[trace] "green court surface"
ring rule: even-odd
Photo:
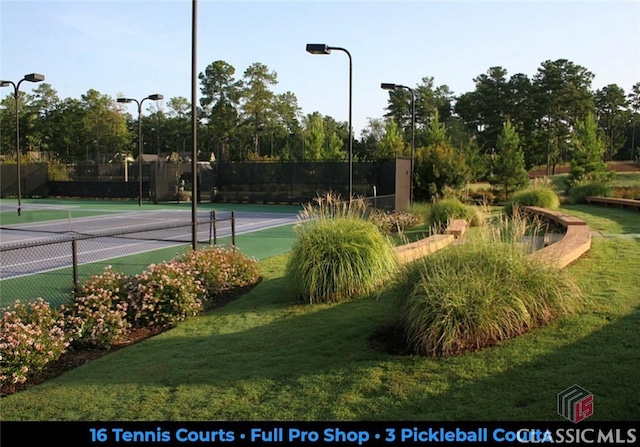
[[[31,199],[23,201],[23,211],[21,216],[17,215],[17,201],[4,200],[0,201],[3,210],[0,214],[0,224],[3,225],[69,218],[69,212],[65,209],[29,209],[29,207],[63,207],[73,209],[73,218],[111,212],[115,213],[140,210],[136,202],[122,202],[114,201],[47,199],[37,200]],[[73,287],[73,268],[68,267],[32,275],[8,279],[0,281],[0,307],[4,307],[17,299],[27,301],[41,297],[56,307],[70,298]],[[92,275],[99,274],[108,264],[115,270],[130,275],[141,273],[148,265],[169,260],[191,249],[190,243],[111,259],[93,263],[78,265],[78,277],[80,284]],[[236,247],[247,256],[260,260],[288,252],[297,238],[292,224],[257,231],[236,236]],[[290,206],[269,205],[213,204],[198,204],[198,211],[229,211],[289,213],[295,213],[301,208]],[[141,212],[145,210],[176,209],[190,209],[191,203],[179,204],[143,204]],[[231,236],[218,239],[218,246],[231,247]],[[198,249],[209,247],[205,244]]]
[[[140,207],[137,201],[112,200],[68,199],[23,199],[21,217],[17,213],[18,204],[16,199],[0,199],[0,225],[10,225],[22,223],[29,223],[49,220],[69,218],[70,211],[74,218],[105,214],[106,213],[135,212],[142,212],[164,210],[178,210],[187,211],[192,209],[191,202],[166,202],[157,204],[144,202]],[[252,204],[210,203],[201,203],[196,206],[197,212],[227,211],[295,214],[301,210],[301,206],[287,205]]]

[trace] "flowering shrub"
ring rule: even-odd
[[[241,287],[254,284],[259,280],[258,262],[234,250],[214,248],[194,252],[168,262],[150,265],[143,273],[132,277],[116,272],[109,265],[101,274],[93,276],[80,287],[72,303],[55,311],[42,299],[26,304],[16,301],[12,307],[5,309],[0,321],[0,386],[7,388],[27,381],[28,376],[43,371],[49,362],[56,360],[64,353],[71,343],[78,348],[92,347],[107,348],[130,331],[131,327],[148,327],[161,328],[173,326],[188,316],[195,315],[204,309],[203,302],[220,294]]]
[[[126,285],[130,279],[122,273],[114,271],[109,264],[100,275],[94,275],[81,286],[77,295],[87,296],[93,294],[102,294],[106,290],[111,291],[113,295],[121,300],[125,300],[127,295]]]
[[[104,348],[110,348],[116,340],[126,334],[131,325],[126,319],[128,305],[126,291],[126,286],[128,279],[124,274],[112,271],[111,266],[107,266],[101,275],[94,275],[82,285],[73,302],[68,308],[63,306],[62,310],[66,318],[67,328],[73,335],[73,345],[78,346],[90,346]]]
[[[370,214],[369,218],[383,234],[402,233],[407,229],[417,225],[420,221],[419,217],[416,214],[408,212],[387,212],[379,210],[375,210]]]
[[[185,262],[198,272],[198,278],[206,290],[207,297],[211,300],[215,299],[216,295],[238,288],[255,284],[259,279],[258,261],[248,257],[234,249],[212,248],[204,250],[192,251],[183,258]]]
[[[150,265],[146,271],[133,277],[129,283],[127,294],[129,302],[128,317],[135,327],[173,326],[178,322],[184,320],[187,316],[199,314],[203,307],[203,299],[206,294],[206,290],[201,284],[197,271],[187,263],[177,260]]]
[[[11,384],[18,384],[26,382],[28,376],[42,371],[48,363],[57,360],[65,351],[69,345],[69,339],[64,330],[64,321],[60,312],[52,310],[47,302],[39,298],[34,302],[24,304],[16,300],[12,306],[4,310],[0,323],[0,385]]]

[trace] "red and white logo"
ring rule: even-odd
[[[558,414],[571,421],[577,423],[587,418],[593,414],[593,394],[587,390],[577,385],[573,385],[558,394],[557,402]]]

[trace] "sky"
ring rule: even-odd
[[[414,87],[425,77],[433,77],[435,86],[446,84],[457,95],[474,90],[473,79],[494,66],[503,66],[510,76],[520,72],[532,77],[545,60],[567,59],[594,72],[593,90],[615,83],[629,93],[632,85],[640,81],[640,1],[523,1],[453,0],[375,1],[305,0],[291,1],[197,0],[197,69],[200,73],[215,60],[224,60],[236,69],[235,78],[239,80],[248,66],[258,61],[277,73],[278,84],[272,88],[275,93],[294,92],[304,115],[317,111],[341,121],[348,121],[349,101],[349,57],[340,50],[327,55],[311,55],[304,50],[308,42],[344,48],[351,54],[353,76],[352,89],[352,125],[357,136],[370,119],[383,117],[389,94],[379,87],[384,81]],[[192,0],[82,0],[74,1],[0,0],[0,79],[18,81],[27,73],[42,73],[61,98],[79,98],[91,88],[115,98],[121,95],[140,99],[158,92],[168,99],[179,95],[191,100]],[[38,85],[23,82],[20,91],[29,91]],[[10,89],[0,90],[0,99],[10,93]],[[135,103],[129,112],[135,113]]]

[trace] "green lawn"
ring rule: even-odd
[[[594,394],[594,414],[589,420],[638,420],[640,416],[640,300],[640,215],[634,211],[586,206],[571,206],[562,209],[583,219],[609,237],[594,237],[591,251],[568,269],[579,281],[588,300],[582,312],[494,347],[461,357],[436,359],[392,355],[372,349],[369,336],[392,319],[391,294],[385,291],[342,304],[305,306],[293,304],[282,294],[286,253],[260,261],[264,280],[247,295],[207,315],[192,318],[169,331],[86,364],[55,379],[2,399],[2,420],[551,420],[561,420],[556,411],[556,394],[576,383]]]

